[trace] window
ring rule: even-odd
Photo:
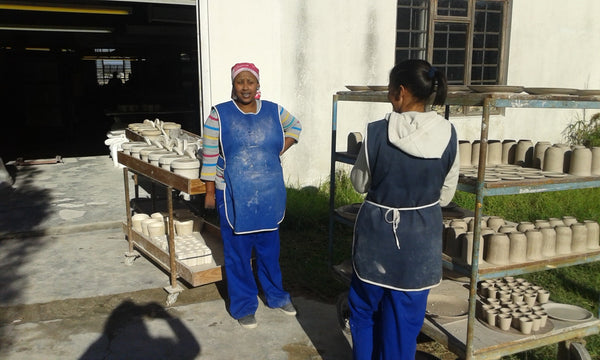
[[[506,78],[508,28],[511,0],[397,0],[397,26],[395,60],[398,62],[411,58],[425,59],[445,72],[450,84],[505,84]]]

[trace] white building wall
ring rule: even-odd
[[[385,85],[394,60],[396,0],[258,0],[251,2],[232,0],[200,0],[200,9],[206,8],[207,16],[200,16],[200,29],[209,33],[201,35],[202,71],[209,74],[207,83],[203,84],[203,97],[205,116],[210,106],[229,99],[231,89],[230,68],[234,63],[244,61],[254,62],[260,69],[262,98],[280,103],[301,120],[304,129],[299,143],[284,155],[283,162],[287,184],[291,186],[317,185],[328,178],[330,166],[332,94],[345,89],[344,85]],[[600,11],[600,2],[596,0],[578,0],[570,2],[559,0],[515,0],[513,4],[509,54],[508,84],[538,87],[600,88],[600,67],[597,62],[600,45],[600,23],[596,19]],[[588,117],[596,111],[548,110],[508,109],[504,117],[496,116],[491,123],[489,139],[527,139],[562,142],[561,133],[568,123],[582,116]],[[392,108],[387,104],[352,103],[342,102],[338,108],[338,150],[344,150],[348,133],[358,131],[363,133],[367,122],[379,119]],[[460,138],[474,140],[480,135],[480,116],[466,118],[453,118],[452,122],[457,126]]]

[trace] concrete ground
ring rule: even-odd
[[[7,359],[288,359],[351,359],[351,344],[338,325],[335,306],[304,298],[293,298],[299,314],[294,318],[260,304],[256,315],[259,325],[255,330],[242,329],[228,314],[222,292],[222,282],[184,290],[172,306],[166,306],[166,292],[162,289],[169,284],[169,276],[142,256],[128,267],[123,254],[128,248],[120,226],[125,217],[123,173],[108,156],[63,159],[60,163],[15,166],[6,166],[15,183],[0,185],[0,358]]]

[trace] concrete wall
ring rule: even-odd
[[[261,90],[264,98],[280,103],[302,121],[304,130],[299,144],[293,147],[282,158],[288,186],[317,185],[328,178],[330,167],[332,94],[345,89],[344,85],[385,85],[394,60],[396,0],[285,0],[257,0],[249,3],[232,0],[199,0],[204,111],[206,115],[212,105],[229,99],[231,89],[230,68],[235,62],[246,61],[254,62],[261,70]],[[509,55],[508,84],[538,87],[600,88],[600,67],[597,62],[600,45],[600,23],[596,18],[600,11],[600,2],[593,0],[579,0],[567,3],[560,0],[514,0]],[[504,138],[562,141],[561,131],[579,116],[589,117],[594,111],[547,110],[507,109],[505,117],[496,116],[491,123],[490,138]],[[351,103],[345,102],[338,107],[338,150],[345,149],[348,132],[359,131],[363,133],[367,122],[382,118],[392,108],[387,104]],[[461,138],[472,140],[480,136],[480,116],[453,119]]]

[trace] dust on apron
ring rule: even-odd
[[[233,101],[217,105],[216,109],[219,114],[221,154],[217,165],[224,169],[225,188],[224,192],[227,221],[236,234],[275,230],[283,219],[285,211],[286,193],[281,164],[279,155],[284,145],[284,134],[279,117],[277,104],[262,100],[256,113],[244,113],[238,109]]]

